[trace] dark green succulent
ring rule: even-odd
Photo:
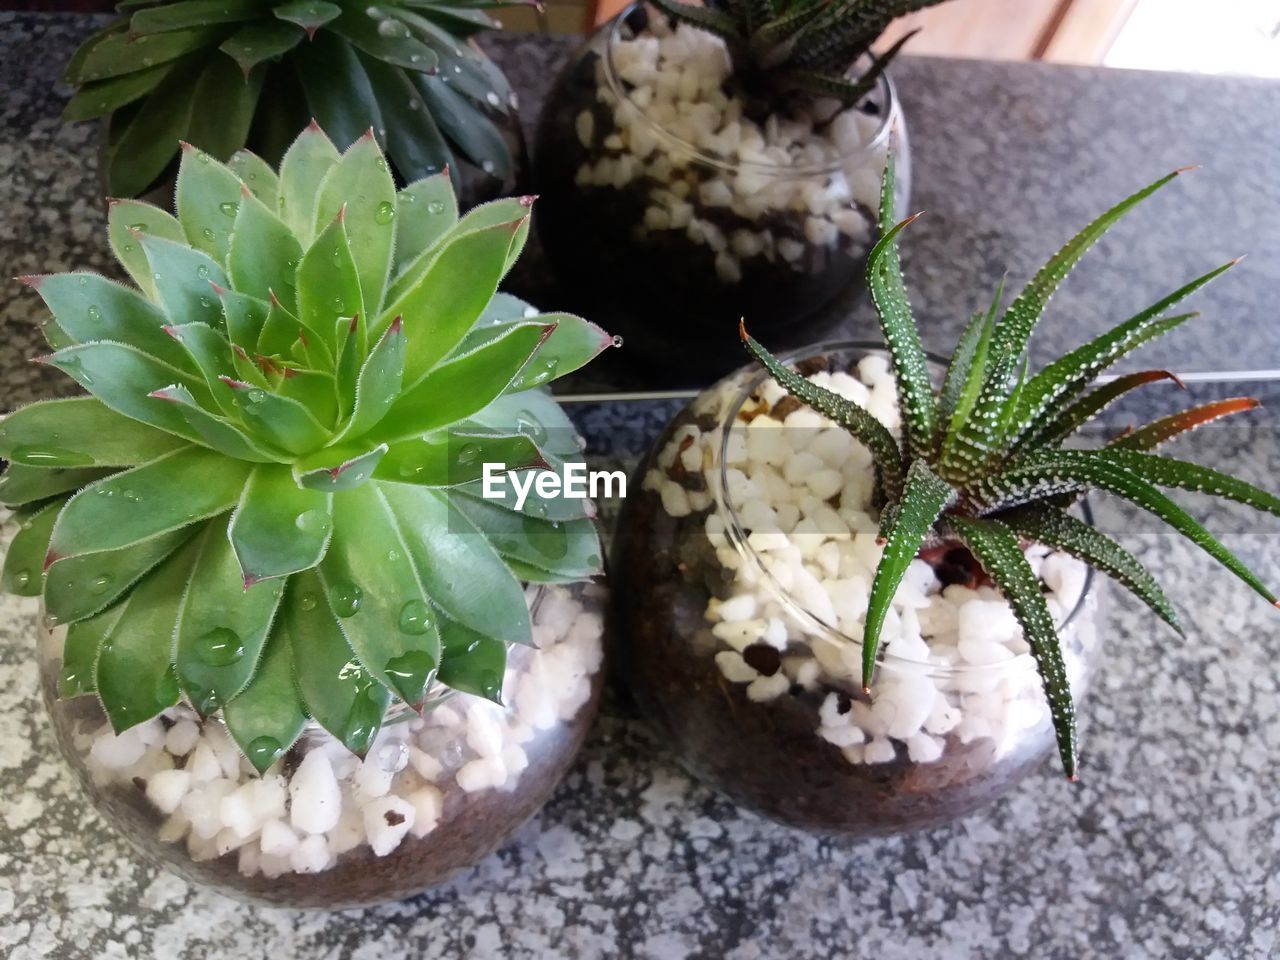
[[[126,0],[116,6],[121,16],[85,42],[68,62],[63,79],[79,88],[64,111],[68,120],[109,117],[105,156],[108,191],[113,196],[139,196],[155,186],[175,160],[177,141],[184,140],[224,162],[245,145],[274,165],[313,116],[341,149],[372,128],[404,184],[450,167],[459,186],[459,157],[504,183],[513,176],[515,160],[493,117],[512,113],[512,94],[501,72],[470,39],[496,25],[487,12],[522,0],[385,0],[374,5],[357,0]]]
[[[1067,552],[1120,582],[1177,631],[1182,629],[1172,605],[1136,558],[1108,536],[1066,511],[1090,489],[1120,496],[1179,531],[1274,605],[1277,596],[1217,539],[1159,488],[1198,491],[1280,516],[1280,498],[1211,468],[1151,453],[1167,440],[1218,418],[1255,407],[1257,401],[1244,397],[1205,404],[1159,419],[1095,449],[1070,449],[1063,444],[1112,401],[1144,384],[1174,377],[1165,371],[1137,371],[1092,387],[1096,377],[1137,347],[1180,326],[1196,313],[1167,314],[1175,305],[1239,261],[1227,263],[1191,281],[1109,331],[1031,374],[1026,356],[1028,341],[1051,295],[1090,246],[1125,213],[1178,175],[1177,170],[1120,202],[1077,234],[1038,272],[1002,314],[1000,290],[988,310],[977,312],[964,330],[939,388],[935,391],[909,304],[896,249],[897,234],[916,217],[894,225],[892,157],[883,180],[880,214],[881,237],[869,257],[867,277],[896,382],[904,429],[899,441],[865,409],[808,381],[784,366],[742,330],[747,347],[789,393],[839,423],[870,450],[874,463],[885,551],[872,583],[862,648],[863,688],[872,684],[880,633],[893,596],[911,561],[925,548],[954,542],[966,547],[1007,598],[1039,668],[1057,735],[1060,758],[1070,779],[1076,777],[1077,753],[1074,708],[1054,621],[1020,542],[1024,538]]]
[[[944,2],[940,0],[713,0],[705,6],[696,6],[676,0],[652,0],[653,4],[677,21],[717,35],[725,42],[733,67],[733,77],[750,97],[768,102],[790,95],[831,98],[852,107],[872,90],[881,74],[915,31],[902,37],[880,56],[871,49],[888,25],[897,17]],[[861,60],[870,57],[869,66],[859,74],[854,74]]]

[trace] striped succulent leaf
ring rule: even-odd
[[[832,3],[821,0],[717,0],[703,5],[677,0],[653,0],[654,6],[672,20],[710,33],[725,41],[737,77],[754,96],[828,98],[852,107],[869,94],[881,75],[916,31],[911,31],[877,56],[872,47],[895,18],[940,3],[944,0],[841,0]]]
[[[252,185],[250,173],[269,172],[311,117],[343,148],[372,128],[402,182],[411,182],[448,168],[459,186],[462,161],[504,183],[512,180],[516,159],[497,124],[509,121],[514,107],[508,83],[471,38],[496,26],[488,13],[526,0],[386,0],[375,5],[349,0],[159,0],[144,4],[118,5],[119,19],[86,41],[67,64],[63,79],[77,88],[63,115],[71,121],[108,117],[106,176],[113,196],[138,196],[158,185],[175,164],[175,143],[182,138],[223,162],[247,146],[270,162],[236,170]]]
[[[370,135],[340,154],[315,124],[288,149],[279,174],[254,158],[239,167],[258,172],[253,185],[200,150],[185,147],[177,187],[177,217],[132,201],[111,207],[111,241],[137,289],[83,271],[26,279],[50,308],[52,353],[41,360],[74,378],[89,395],[31,404],[0,421],[0,503],[19,509],[21,525],[2,571],[4,589],[43,597],[49,621],[68,627],[61,691],[67,696],[96,692],[118,731],[184,699],[205,716],[221,710],[235,740],[259,770],[274,762],[312,717],[358,753],[367,749],[392,701],[420,708],[431,691],[461,690],[497,699],[507,644],[532,641],[522,581],[568,582],[599,574],[601,553],[588,501],[531,497],[523,505],[482,499],[477,488],[485,462],[514,469],[559,466],[579,455],[572,427],[542,385],[585,364],[613,341],[597,327],[569,314],[542,314],[495,290],[525,241],[531,201],[498,201],[459,219],[448,175],[441,173],[397,191],[385,159]]]
[[[1167,315],[1171,308],[1239,261],[1234,260],[1193,280],[1107,332],[1031,374],[1025,348],[1050,296],[1084,252],[1129,209],[1173,179],[1179,170],[1134,193],[1076,235],[1042,268],[1008,309],[1000,313],[1003,283],[989,309],[976,312],[964,329],[940,384],[933,383],[906,295],[894,245],[905,224],[894,219],[891,161],[882,190],[881,238],[868,261],[868,279],[898,390],[904,426],[902,438],[884,440],[867,410],[818,387],[785,366],[741,330],[748,350],[792,396],[842,425],[869,448],[880,479],[876,491],[886,549],[874,580],[863,632],[863,683],[872,684],[880,630],[907,565],[926,547],[953,544],[968,549],[1005,594],[1039,665],[1064,767],[1073,778],[1077,767],[1074,715],[1057,635],[1018,537],[1069,553],[1116,580],[1179,632],[1178,615],[1153,578],[1123,546],[1067,512],[1080,497],[1097,490],[1125,499],[1180,532],[1272,604],[1277,598],[1267,585],[1161,488],[1194,491],[1280,516],[1280,498],[1213,468],[1150,453],[1164,442],[1205,424],[1258,406],[1251,397],[1216,401],[1167,416],[1122,435],[1098,450],[1066,449],[1062,445],[1113,401],[1148,384],[1179,378],[1163,369],[1126,374],[1094,387],[1097,376],[1139,346],[1180,326],[1196,314]]]

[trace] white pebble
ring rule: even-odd
[[[318,873],[328,868],[331,862],[331,855],[326,838],[322,835],[318,834],[304,838],[292,852],[289,858],[290,865],[294,872],[301,873]],[[308,756],[316,755],[314,752]]]
[[[290,821],[294,828],[305,833],[320,834],[327,832],[337,824],[342,811],[342,796],[328,757],[322,751],[313,750],[302,760],[294,774],[289,786],[290,802]]]
[[[146,750],[146,746],[134,728],[117,735],[106,734],[95,739],[90,750],[91,757],[103,766],[112,769],[122,769],[132,765],[141,759]]]
[[[259,842],[261,851],[265,855],[278,856],[288,856],[298,845],[299,839],[296,833],[285,823],[281,820],[276,819],[268,821],[262,825]]]
[[[191,774],[184,770],[168,770],[156,773],[147,782],[146,797],[161,813],[172,814],[177,810],[191,783]]]
[[[200,731],[197,724],[189,720],[183,720],[174,724],[168,731],[165,737],[165,749],[174,756],[185,756],[193,750],[200,738]]]
[[[376,799],[363,808],[364,828],[372,849],[376,856],[386,856],[396,849],[413,826],[416,814],[416,807],[401,797],[391,795]]]

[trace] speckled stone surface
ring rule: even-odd
[[[332,915],[253,909],[196,888],[144,864],[85,807],[57,752],[37,696],[33,604],[0,597],[0,956],[20,960],[41,957],[285,958],[552,957],[754,958],[863,956],[891,960],[1025,957],[1262,960],[1280,955],[1280,700],[1274,666],[1280,615],[1181,541],[1111,508],[1102,519],[1150,564],[1184,614],[1189,638],[1179,641],[1111,590],[1107,659],[1084,710],[1085,780],[1073,789],[1048,765],[1006,799],[961,823],[909,838],[856,843],[805,836],[744,813],[690,780],[620,698],[611,696],[581,758],[548,807],[499,853],[444,888],[402,903]],[[928,334],[939,347],[1000,269],[1026,271],[1108,198],[1178,162],[1209,162],[1215,175],[1179,186],[1107,247],[1054,304],[1073,337],[1203,267],[1249,247],[1262,254],[1201,301],[1210,314],[1202,331],[1151,353],[1176,369],[1280,366],[1274,315],[1279,184],[1274,177],[1280,85],[1044,68],[913,61],[898,72],[915,128],[917,204],[933,211],[906,249],[918,307],[940,325]],[[48,81],[86,26],[69,18],[1,17],[0,254],[6,273],[106,265],[94,168],[94,130],[59,126]],[[35,298],[0,285],[0,410],[53,392],[22,360],[34,350]],[[633,463],[673,407],[613,403],[572,407],[594,457]],[[1257,414],[1251,426],[1208,430],[1188,449],[1274,489],[1280,465],[1274,416]],[[1264,576],[1280,568],[1280,527],[1215,510],[1212,526]],[[498,46],[530,105],[563,44],[506,39]],[[1280,404],[1280,390],[1263,382],[1242,389]]]

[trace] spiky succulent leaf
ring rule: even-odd
[[[1041,676],[1057,739],[1059,755],[1067,777],[1073,781],[1077,776],[1077,738],[1075,714],[1066,668],[1054,622],[1036,576],[1025,556],[1014,532],[998,521],[956,517],[948,519],[948,525],[969,548],[1006,597],[1029,645]]]
[[[901,497],[896,502],[884,535],[885,549],[872,581],[862,641],[862,682],[865,690],[870,688],[879,644],[879,637],[893,597],[908,567],[942,513],[955,499],[956,491],[942,479],[935,475],[924,460],[913,460],[908,470]]]
[[[976,313],[967,325],[934,397],[897,268],[893,242],[903,225],[893,223],[890,162],[883,185],[880,241],[869,261],[868,277],[897,379],[905,429],[901,443],[876,441],[877,430],[848,412],[835,397],[784,366],[744,335],[749,351],[791,395],[840,424],[869,447],[882,478],[886,462],[907,474],[905,484],[880,483],[874,496],[887,549],[875,575],[864,630],[864,683],[870,683],[879,632],[902,574],[921,546],[958,540],[974,554],[1008,599],[1033,649],[1054,720],[1062,762],[1070,775],[1076,770],[1074,721],[1061,652],[1040,588],[1018,541],[1018,534],[1069,553],[1116,579],[1179,631],[1177,615],[1149,573],[1115,541],[1063,511],[1092,489],[1111,493],[1148,512],[1188,538],[1271,603],[1275,593],[1198,521],[1157,488],[1164,487],[1198,492],[1280,516],[1280,497],[1211,468],[1149,453],[1165,441],[1224,416],[1255,408],[1254,399],[1236,398],[1204,404],[1129,431],[1098,450],[1063,449],[1061,444],[1108,404],[1145,384],[1178,377],[1164,370],[1125,374],[1090,390],[1096,376],[1142,344],[1176,328],[1195,314],[1164,316],[1170,308],[1239,261],[1232,261],[1191,281],[1144,310],[1031,375],[1025,345],[1050,296],[1085,251],[1128,210],[1177,175],[1177,171],[1130,196],[1080,232],[1054,256],[999,319],[1000,290],[988,311]],[[913,416],[923,395],[933,415],[927,422]]]
[[[5,589],[43,593],[49,618],[69,625],[62,689],[69,695],[97,691],[116,729],[132,726],[184,698],[204,715],[221,709],[236,742],[260,771],[276,761],[310,716],[358,753],[368,749],[392,700],[416,705],[455,688],[497,699],[507,644],[533,642],[522,579],[562,582],[599,574],[602,553],[584,501],[529,498],[529,514],[475,498],[485,462],[510,470],[560,468],[580,454],[571,425],[541,385],[587,362],[613,340],[593,325],[565,313],[540,316],[512,297],[490,302],[525,238],[531,200],[491,204],[460,220],[447,176],[395,189],[373,139],[361,139],[343,155],[313,126],[289,148],[281,174],[243,155],[233,170],[194,148],[184,151],[176,219],[133,201],[116,205],[111,233],[140,290],[80,272],[34,279],[68,344],[44,361],[78,379],[94,396],[32,404],[0,423],[0,502],[23,507],[23,523],[2,573]],[[404,312],[379,321],[394,284]],[[395,237],[409,259],[395,267]],[[417,204],[427,225],[407,224]],[[236,171],[255,177],[259,194]]]
[[[161,182],[172,169],[180,138],[224,161],[246,145],[275,165],[310,115],[344,148],[372,128],[400,180],[406,183],[450,167],[456,177],[464,162],[498,181],[509,182],[515,170],[510,146],[493,121],[513,122],[510,86],[470,37],[496,26],[486,13],[509,5],[499,0],[387,0],[376,5],[347,0],[160,0],[136,7],[119,5],[119,19],[87,40],[67,64],[65,80],[79,87],[63,115],[70,121],[108,116],[111,134],[106,158],[108,183],[115,196],[138,196]]]

